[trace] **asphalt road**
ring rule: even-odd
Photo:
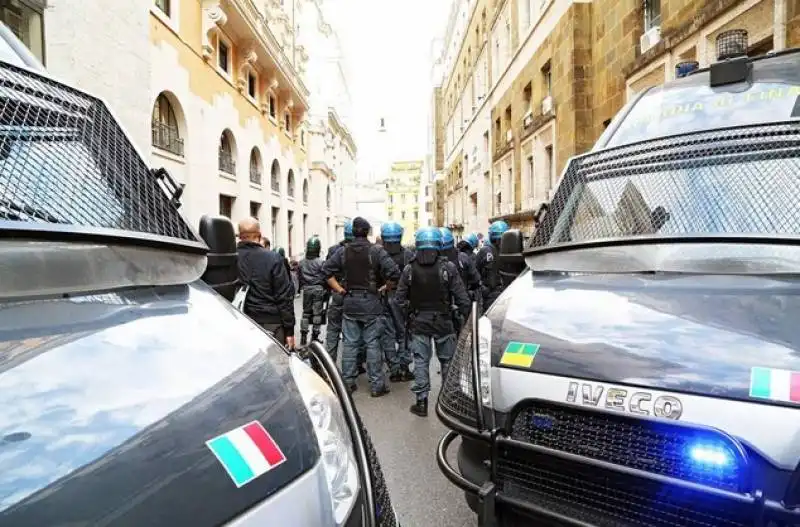
[[[429,417],[421,418],[409,413],[409,407],[415,399],[410,391],[410,383],[395,383],[391,385],[392,393],[380,398],[370,398],[367,378],[363,374],[358,380],[359,390],[353,395],[358,409],[369,431],[378,453],[390,490],[392,501],[403,527],[475,527],[477,523],[476,517],[466,504],[462,492],[448,482],[438,469],[435,457],[436,446],[446,430],[436,416],[433,404],[429,405]],[[441,385],[438,363],[434,360],[431,366],[431,403],[433,403]],[[299,297],[295,302],[298,329],[302,309]],[[450,451],[454,451],[458,444],[453,444]]]

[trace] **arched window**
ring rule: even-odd
[[[308,204],[309,196],[309,189],[308,180],[304,180],[303,184],[302,193],[303,203],[307,205]]]
[[[330,185],[328,185],[326,192],[326,206],[329,210],[331,207],[331,198],[332,200]]]
[[[184,156],[184,142],[180,135],[178,124],[175,112],[172,104],[165,94],[161,93],[157,98],[153,107],[151,127],[152,133],[152,146],[182,157]]]
[[[295,180],[294,173],[292,169],[288,170],[287,183],[287,193],[289,197],[294,198],[295,194]]]
[[[250,182],[261,186],[262,180],[262,165],[261,156],[259,151],[257,147],[253,147],[251,151],[250,158]]]
[[[274,159],[271,168],[271,187],[272,191],[276,193],[280,193],[280,167],[277,159]]]
[[[234,175],[236,171],[235,163],[233,134],[227,129],[223,131],[220,137],[219,154],[218,159],[219,171]]]

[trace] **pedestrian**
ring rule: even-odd
[[[290,349],[295,347],[294,336],[295,317],[294,304],[294,294],[290,276],[286,271],[285,262],[278,253],[267,250],[261,245],[262,237],[258,220],[254,218],[247,218],[239,223],[239,242],[237,246],[239,282],[249,287],[245,300],[243,312]]]
[[[478,237],[476,233],[471,233],[462,240],[458,242],[457,247],[458,251],[463,253],[469,257],[473,264],[475,260],[475,249],[479,246],[479,241]]]
[[[380,338],[383,328],[383,305],[379,296],[381,292],[394,286],[399,278],[400,272],[396,264],[382,247],[369,242],[370,224],[364,218],[356,217],[352,224],[354,240],[338,251],[323,265],[323,273],[332,289],[345,296],[343,300],[343,319],[342,329],[344,340],[342,363],[342,377],[351,392],[355,391],[358,372],[358,352],[362,345],[366,346],[368,374],[371,396],[380,397],[389,393],[382,354]],[[336,275],[344,277],[342,284],[337,280]]]
[[[407,382],[413,380],[413,375],[410,371],[411,356],[408,350],[405,323],[399,309],[394,300],[394,290],[388,290],[384,296],[384,332],[382,338],[382,346],[390,371],[390,382]],[[396,264],[401,272],[411,260],[412,254],[401,243],[404,231],[403,227],[397,222],[388,222],[381,225],[381,237],[384,248]]]
[[[311,327],[311,341],[318,341],[323,317],[323,311],[327,293],[326,282],[322,273],[322,269],[324,262],[320,256],[321,250],[321,244],[319,238],[313,237],[307,240],[305,258],[300,261],[298,268],[298,291],[302,293],[302,301],[303,309],[301,323],[301,346],[306,346],[310,325]]]
[[[327,312],[326,341],[326,348],[330,357],[336,362],[338,355],[338,350],[342,329],[343,305],[343,296],[328,286],[330,295]],[[327,255],[326,262],[332,258],[337,251],[341,250],[349,243],[353,241],[352,222],[347,222],[344,227],[344,239],[329,249]],[[344,275],[340,273],[335,276],[339,282],[344,281]]]
[[[410,263],[403,271],[395,297],[397,304],[405,307],[410,337],[409,345],[414,361],[414,381],[410,390],[415,394],[415,402],[410,408],[410,412],[425,418],[428,413],[428,397],[430,390],[430,375],[429,368],[432,355],[432,340],[435,346],[443,378],[447,373],[447,368],[455,352],[456,338],[450,307],[455,304],[461,315],[466,317],[470,310],[470,301],[455,265],[440,255],[442,239],[440,230],[434,227],[424,227],[416,233],[416,252]]]
[[[471,302],[478,301],[481,296],[481,280],[472,258],[460,251],[457,251],[454,244],[455,241],[452,232],[447,228],[443,227],[439,229],[442,234],[442,255],[445,257],[457,267],[459,275],[467,290]],[[466,320],[459,317],[457,311],[454,310],[454,322],[456,326],[456,335],[458,335]]]
[[[499,220],[490,225],[488,235],[488,243],[484,243],[476,256],[475,265],[481,278],[482,286],[482,307],[483,311],[488,310],[492,304],[500,295],[507,285],[501,278],[498,265],[499,247],[502,236],[509,228],[508,224],[505,221]]]

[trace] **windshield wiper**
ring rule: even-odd
[[[25,221],[31,218],[45,221],[50,223],[65,224],[66,222],[43,210],[27,205],[21,205],[9,200],[0,200],[0,218],[21,221]]]

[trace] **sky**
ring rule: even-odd
[[[432,93],[431,76],[431,45],[434,38],[442,38],[445,29],[451,0],[325,0],[323,4],[328,21],[338,33],[347,66],[347,72],[353,108],[351,130],[359,148],[359,171],[363,173],[374,159],[373,155],[377,150],[377,129],[380,118],[384,116],[389,134],[387,149],[391,159],[421,159],[427,154],[427,133]]]

